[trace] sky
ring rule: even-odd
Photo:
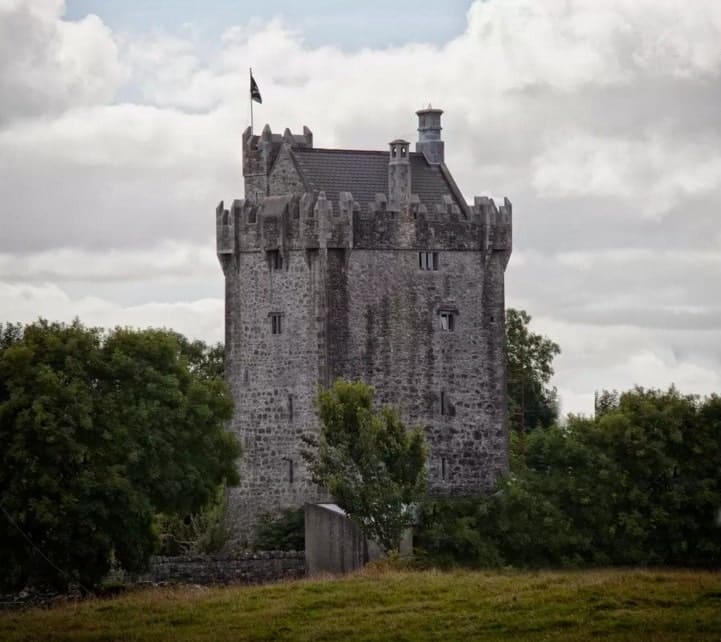
[[[513,202],[514,249],[506,274],[507,305],[530,312],[533,330],[556,340],[563,352],[554,362],[562,412],[592,413],[595,390],[677,386],[684,394],[721,392],[721,3],[715,0],[529,0],[353,2],[269,0],[263,3],[174,0],[0,0],[0,320],[28,322],[40,317],[104,326],[165,326],[210,342],[223,340],[223,279],[214,248],[214,212],[218,201],[242,198],[241,135],[249,121],[247,68],[252,67],[264,101],[254,109],[257,126],[269,122],[274,131],[312,129],[316,146],[379,149],[395,138],[417,139],[415,111],[429,103],[442,109],[447,164],[468,201],[475,195],[506,196]]]

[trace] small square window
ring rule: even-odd
[[[432,271],[437,271],[439,263],[438,260],[438,252],[419,252],[419,267],[421,270]]]
[[[440,321],[441,330],[450,332],[454,331],[455,321],[454,322],[455,313],[448,311],[443,311],[439,313]]]
[[[279,313],[271,313],[270,315],[271,327],[271,331],[273,335],[278,335],[282,333],[282,315]]]

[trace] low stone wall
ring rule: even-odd
[[[305,556],[303,551],[261,551],[236,554],[232,556],[176,556],[170,557],[156,556],[151,559],[149,572],[133,579],[139,582],[165,583],[185,583],[206,585],[231,584],[254,584],[278,580],[299,578],[305,576]]]

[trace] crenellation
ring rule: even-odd
[[[397,248],[420,249],[433,245],[439,249],[458,249],[511,252],[512,210],[509,200],[499,209],[489,197],[477,197],[468,219],[448,195],[430,212],[415,194],[400,211],[387,208],[389,200],[385,194],[378,194],[365,212],[350,192],[341,192],[339,201],[335,203],[327,198],[324,192],[306,193],[267,197],[261,201],[234,200],[229,218],[236,223],[226,228],[218,218],[218,253],[227,254],[236,244],[240,251],[265,250],[281,247],[300,249],[319,247]]]
[[[224,208],[224,202],[221,200],[216,209],[216,237],[217,253],[224,273],[227,271],[232,263],[236,249],[235,238],[235,229],[234,220],[229,211]]]
[[[308,127],[304,125],[303,128],[303,144],[308,147],[313,148],[313,133]]]

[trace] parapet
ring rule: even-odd
[[[379,193],[364,209],[351,192],[340,192],[338,201],[332,201],[321,191],[265,197],[259,200],[234,200],[230,210],[224,209],[222,201],[216,210],[217,250],[222,265],[238,252],[324,248],[391,249],[426,249],[430,248],[487,252],[503,252],[510,256],[512,240],[512,205],[507,198],[499,208],[490,197],[475,197],[473,205],[463,211],[449,195],[430,211],[414,193],[403,207],[392,206],[387,194]]]
[[[244,157],[248,155],[261,154],[264,152],[274,157],[276,155],[281,144],[286,144],[294,147],[309,148],[313,148],[313,133],[307,126],[303,126],[302,134],[294,134],[287,127],[282,135],[273,133],[269,124],[266,124],[260,134],[253,134],[250,127],[247,127],[242,136],[243,148]]]
[[[216,238],[217,254],[223,270],[225,272],[231,263],[233,258],[235,247],[235,242],[234,223],[233,218],[228,210],[224,208],[224,202],[221,200],[219,204],[216,208]],[[234,200],[234,205],[239,202]]]
[[[483,242],[488,250],[506,252],[510,255],[512,248],[512,205],[508,198],[504,198],[503,204],[499,209],[491,198],[484,196],[475,196],[472,208],[473,213],[481,219]]]

